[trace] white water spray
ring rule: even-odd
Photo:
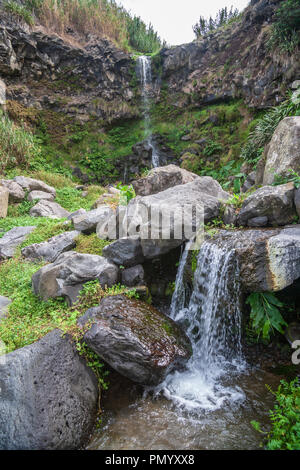
[[[174,320],[181,323],[190,339],[193,347],[193,355],[183,372],[177,371],[169,375],[164,382],[156,389],[156,393],[162,393],[169,399],[181,406],[190,410],[202,409],[209,410],[216,410],[228,402],[244,400],[244,394],[240,388],[227,387],[225,383],[228,376],[242,371],[245,367],[242,355],[241,340],[241,324],[239,272],[234,250],[226,250],[206,241],[201,247],[198,257],[197,266],[194,276],[194,286],[188,307],[184,307],[186,300],[183,294],[184,290],[183,279],[188,253],[188,247],[182,256],[176,281],[176,286],[172,300],[171,315]]]
[[[152,137],[151,128],[151,122],[150,109],[152,93],[152,80],[151,61],[151,57],[147,56],[142,56],[138,58],[138,70],[140,75],[140,79],[142,87],[142,95],[143,101],[144,113],[145,137],[146,135],[148,145],[152,148],[152,164],[154,168],[160,166],[160,160],[159,153],[156,147]]]

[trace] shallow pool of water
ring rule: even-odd
[[[262,436],[252,428],[251,421],[256,420],[266,427],[269,425],[268,412],[273,406],[273,397],[264,385],[269,384],[274,390],[279,385],[280,377],[260,369],[252,369],[242,375],[230,379],[230,383],[223,385],[233,387],[240,395],[235,400],[225,401],[219,409],[214,411],[202,410],[187,412],[162,396],[155,398],[149,395],[145,397],[143,389],[116,375],[112,379],[112,383],[109,391],[103,401],[102,427],[96,432],[87,448],[93,450],[194,450],[259,449]]]

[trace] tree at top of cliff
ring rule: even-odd
[[[208,20],[201,16],[198,22],[193,26],[193,30],[197,38],[204,36],[224,25],[228,24],[239,16],[239,10],[233,8],[233,6],[229,9],[226,7],[219,10],[215,18],[211,16]]]

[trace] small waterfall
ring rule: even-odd
[[[143,114],[144,114],[145,136],[149,145],[152,150],[152,163],[153,167],[158,167],[160,164],[160,160],[159,153],[154,142],[152,137],[151,126],[151,118],[150,114],[151,98],[153,93],[152,82],[151,57],[147,56],[140,56],[137,62],[138,66],[138,70],[140,75],[140,80],[142,88],[142,95],[144,111]]]
[[[244,367],[241,344],[241,323],[239,273],[238,266],[234,250],[226,250],[206,241],[201,247],[198,257],[197,266],[194,276],[194,286],[189,305],[185,308],[183,277],[187,259],[188,245],[182,256],[176,281],[176,286],[172,301],[171,314],[172,318],[183,325],[192,343],[193,349],[193,355],[184,371],[177,371],[169,375],[163,384],[156,389],[156,393],[162,393],[174,402],[191,410],[199,409],[214,410],[219,408],[227,401],[239,401],[243,399],[244,395],[241,389],[227,387],[224,383],[230,374],[240,372]]]

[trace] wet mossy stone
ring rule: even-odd
[[[79,325],[83,326],[91,321],[91,326],[84,336],[84,342],[105,361],[119,373],[138,383],[145,385],[158,385],[173,370],[184,366],[192,354],[192,348],[189,339],[176,323],[167,316],[145,303],[127,297],[123,295],[111,296],[104,298],[98,307],[89,309],[79,321]]]

